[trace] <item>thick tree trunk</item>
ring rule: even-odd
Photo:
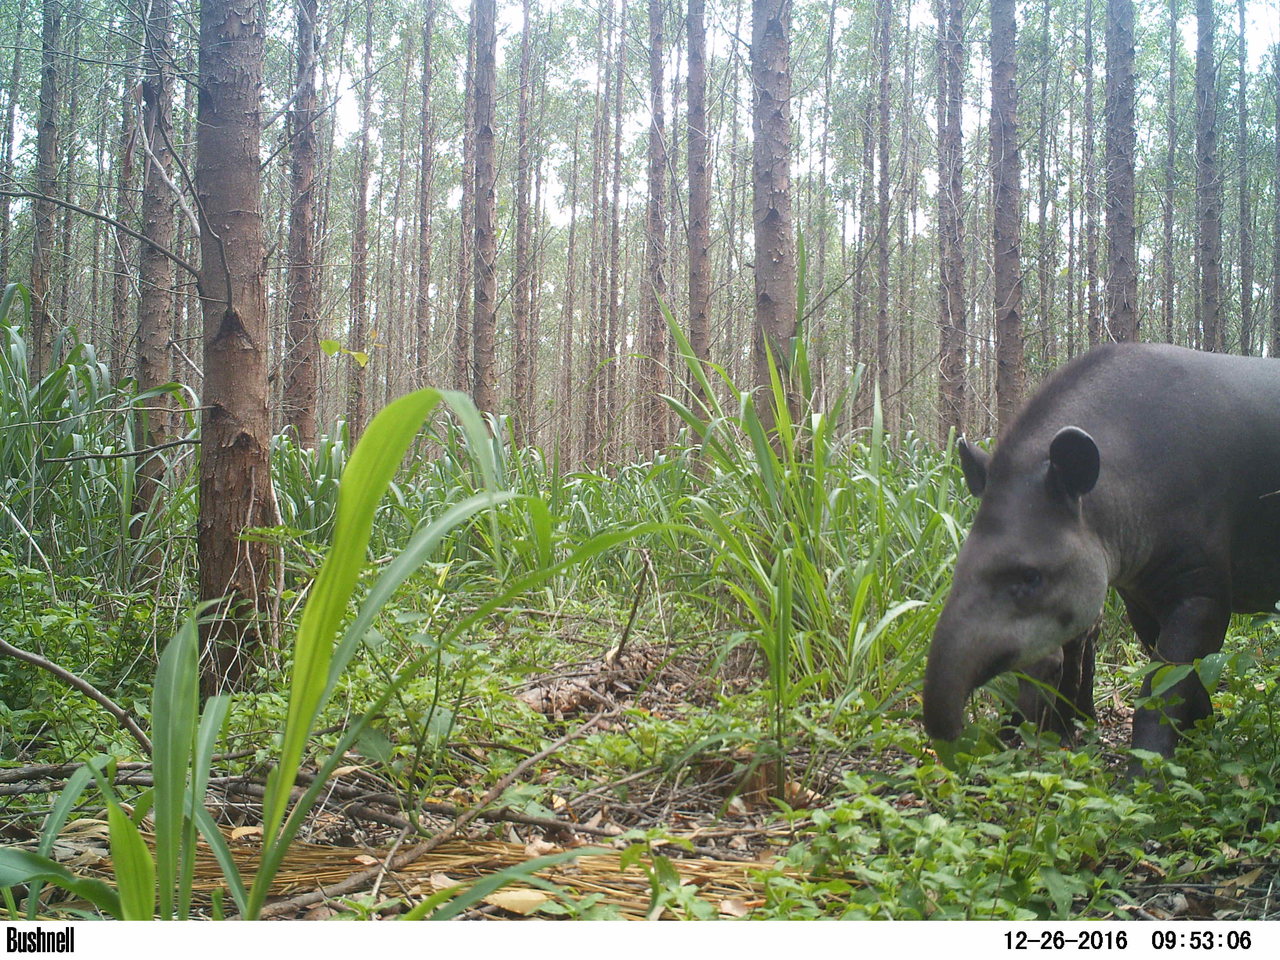
[[[199,99],[195,180],[202,218],[200,287],[204,325],[204,378],[198,540],[200,599],[218,602],[218,616],[204,629],[209,652],[203,675],[204,692],[238,686],[245,672],[258,661],[276,590],[277,551],[264,542],[240,539],[245,528],[271,526],[278,522],[269,463],[270,424],[267,401],[267,340],[260,187],[261,88],[265,27],[263,7],[230,0],[203,0],[200,11]]]
[[[1108,332],[1112,340],[1124,342],[1138,340],[1137,283],[1134,214],[1134,162],[1136,139],[1134,112],[1134,0],[1108,0],[1106,41],[1106,221],[1108,264],[1106,287]]]
[[[648,55],[652,120],[648,132],[648,193],[646,227],[646,280],[643,340],[645,357],[642,361],[640,383],[642,398],[641,430],[646,434],[641,455],[647,456],[649,449],[660,449],[667,444],[666,407],[659,394],[666,392],[667,332],[661,306],[666,300],[666,201],[665,192],[667,157],[664,108],[664,47],[663,0],[649,0],[649,46]]]
[[[1001,430],[1010,424],[1020,405],[1024,389],[1025,369],[1022,321],[1021,210],[1021,173],[1017,121],[1016,32],[1014,0],[991,0],[992,113],[991,120],[991,153],[993,192],[993,246],[994,318],[996,334],[996,379],[997,417]]]
[[[962,129],[965,13],[963,0],[938,0],[937,13],[940,30],[938,44],[939,113],[939,165],[940,311],[940,440],[945,443],[951,430],[961,433],[965,420],[966,380],[965,340],[967,324],[964,284],[963,163],[963,133]]]
[[[474,364],[473,395],[478,407],[483,411],[496,412],[495,332],[497,296],[496,257],[496,169],[494,121],[496,76],[496,0],[475,0],[473,7],[476,33],[475,89],[473,125],[475,133],[475,218],[473,350]]]
[[[285,333],[283,412],[285,426],[302,447],[313,447],[316,441],[317,376],[319,367],[318,316],[318,288],[316,274],[316,203],[315,184],[318,146],[316,88],[318,0],[296,0],[297,52],[295,99],[290,115],[291,151],[291,199],[289,232],[288,315]]]
[[[695,357],[702,362],[710,358],[710,300],[711,278],[710,243],[710,187],[708,155],[705,0],[689,0],[687,19],[688,45],[688,180],[689,186],[688,235],[689,257],[689,343]],[[700,392],[700,388],[694,380],[694,389]]]
[[[790,342],[796,333],[796,268],[792,216],[790,160],[791,144],[791,77],[790,44],[792,0],[753,0],[751,63],[753,98],[753,190],[755,322],[754,331],[755,385],[768,391],[770,382],[765,349],[766,342],[786,385],[789,402],[794,406],[795,397],[789,369]],[[769,402],[761,404],[762,419],[771,420]]]
[[[36,149],[36,193],[46,197],[55,197],[59,147],[59,116],[61,93],[61,29],[63,6],[61,0],[47,0],[42,5],[41,77]],[[55,205],[48,200],[36,199],[33,203],[34,224],[32,258],[29,281],[32,303],[32,329],[28,346],[32,379],[37,381],[51,366],[54,319],[50,314],[50,289],[52,256],[55,239]]]
[[[1221,319],[1222,214],[1222,185],[1217,152],[1217,112],[1215,42],[1216,14],[1212,0],[1197,0],[1197,23],[1196,80],[1197,262],[1199,281],[1198,315],[1204,350],[1221,351],[1225,342]]]

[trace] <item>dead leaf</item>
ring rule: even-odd
[[[737,898],[729,898],[721,900],[719,907],[719,911],[721,915],[737,918],[741,918],[749,915],[750,909],[746,902]]]
[[[235,827],[231,832],[231,839],[234,841],[250,836],[259,836],[263,833],[261,826],[255,825]]]
[[[378,864],[381,862],[378,858],[365,854],[358,854],[351,859],[356,862],[366,866],[373,866]]]
[[[524,846],[524,852],[529,859],[560,851],[561,847],[544,839],[539,838],[531,841]]]
[[[441,872],[430,874],[428,881],[432,889],[437,892],[459,885],[460,881],[452,878]]]
[[[1260,866],[1240,876],[1223,882],[1219,886],[1216,892],[1218,896],[1234,896],[1236,892],[1251,887],[1263,872],[1264,867]]]
[[[364,768],[362,765],[348,765],[337,768],[332,775],[335,778],[341,777],[358,771]]]
[[[821,795],[796,781],[786,781],[784,788],[784,798],[791,807],[798,809],[806,809],[821,806],[822,802]]]
[[[484,902],[504,910],[522,915],[529,915],[551,899],[551,894],[545,891],[526,888],[508,888],[494,893],[484,898]]]
[[[100,837],[105,838],[109,836],[109,828],[107,822],[103,820],[84,818],[79,818],[68,823],[61,832],[61,836],[92,837]]]
[[[726,810],[727,814],[731,816],[746,816],[748,812],[747,803],[739,796],[735,796],[728,802]]]

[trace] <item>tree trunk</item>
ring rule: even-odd
[[[200,600],[218,602],[218,617],[204,628],[209,652],[201,683],[206,693],[239,685],[247,669],[258,662],[276,587],[277,551],[264,542],[240,539],[245,528],[271,526],[278,522],[269,461],[270,424],[267,401],[267,335],[259,172],[260,162],[261,94],[265,25],[265,8],[232,0],[203,0],[200,10],[199,100],[195,181],[202,218],[200,287],[204,325],[204,379],[198,541]]]
[[[889,75],[891,46],[890,41],[891,0],[876,0],[874,45],[878,78],[877,145],[877,224],[876,243],[877,265],[876,300],[876,338],[875,371],[882,395],[887,398],[893,395],[890,376],[890,332],[888,312],[889,290],[889,243],[890,197],[889,143],[890,133],[890,86]],[[897,428],[896,418],[892,418],[895,433]],[[896,410],[899,406],[895,401],[891,406]]]
[[[112,376],[116,378],[122,377],[127,366],[131,327],[128,312],[135,240],[122,230],[115,230],[111,243],[113,251],[112,263],[113,267],[110,352]],[[133,228],[137,215],[135,165],[134,161],[136,137],[135,104],[132,94],[133,78],[125,78],[121,100],[121,120],[116,160],[115,220]]]
[[[1270,311],[1271,327],[1269,356],[1280,359],[1280,202],[1274,202],[1273,208],[1272,253],[1272,282]],[[1272,168],[1272,196],[1280,199],[1280,56],[1273,47],[1272,66],[1273,70],[1274,126],[1275,163]]]
[[[996,336],[996,391],[998,424],[1002,430],[1010,424],[1020,405],[1024,388],[1025,370],[1022,321],[1021,212],[1021,169],[1017,123],[1016,34],[1014,0],[991,0],[992,113],[991,118],[991,152],[993,191],[993,249],[994,317]]]
[[[473,3],[468,29],[464,89],[462,192],[457,267],[457,290],[455,302],[454,349],[454,380],[456,389],[467,391],[472,389],[471,329],[475,200],[475,166],[476,132],[474,123],[475,105],[475,70],[477,25]]]
[[[1089,346],[1094,346],[1101,342],[1102,332],[1099,286],[1098,246],[1099,193],[1097,184],[1095,98],[1095,52],[1093,40],[1093,30],[1095,18],[1093,0],[1086,0],[1085,8],[1084,53],[1084,126],[1083,162],[1085,183],[1085,263],[1087,294],[1086,311],[1086,325]]]
[[[170,345],[174,335],[173,295],[174,263],[158,249],[171,249],[175,232],[175,198],[172,188],[174,162],[171,150],[174,76],[171,48],[171,11],[169,0],[151,0],[144,27],[144,67],[142,85],[143,186],[141,206],[142,234],[152,242],[139,244],[139,298],[137,316],[137,381],[139,390],[150,390],[172,381]],[[159,491],[165,462],[159,456],[149,456],[138,462],[138,482],[133,505],[134,514],[145,513]],[[154,401],[146,405],[153,409],[140,411],[136,435],[139,447],[152,447],[167,440],[170,427],[165,411],[154,409],[164,405]]]
[[[963,133],[962,129],[965,13],[963,0],[938,0],[937,13],[940,30],[938,45],[939,111],[939,169],[940,307],[941,372],[940,381],[940,440],[945,443],[952,429],[958,434],[963,430],[966,398],[965,340],[967,323],[964,284],[963,163]]]
[[[521,38],[517,119],[517,159],[515,205],[515,278],[512,311],[515,340],[515,367],[510,411],[517,443],[527,442],[527,433],[533,422],[533,346],[530,333],[530,321],[532,294],[532,254],[530,213],[531,165],[530,121],[531,105],[531,34],[529,0],[522,0],[523,25]]]
[[[473,336],[474,340],[473,394],[476,404],[482,411],[496,412],[495,334],[497,294],[496,269],[496,173],[494,120],[496,76],[496,0],[474,0],[473,8],[476,36],[474,119],[475,146],[475,224]]]
[[[667,444],[665,404],[659,396],[665,392],[666,348],[667,330],[661,307],[667,296],[665,268],[666,248],[666,200],[665,195],[667,152],[665,141],[663,0],[649,0],[649,45],[648,56],[652,120],[648,132],[648,195],[646,225],[646,280],[642,364],[640,377],[642,442],[652,449],[660,449]],[[648,456],[648,449],[641,449],[641,456]]]
[[[417,270],[415,370],[413,381],[419,386],[425,386],[433,373],[429,370],[432,333],[431,300],[432,220],[432,204],[434,179],[435,129],[432,99],[433,73],[433,35],[436,6],[435,0],[424,0],[424,17],[422,30],[423,50],[423,62],[421,78],[421,114],[420,125],[422,141],[420,159],[418,259]]]
[[[365,0],[365,32],[363,48],[363,71],[360,82],[359,108],[360,126],[353,215],[350,308],[350,326],[347,348],[367,356],[372,352],[368,342],[368,198],[370,175],[370,128],[374,79],[372,63],[373,27],[373,0]],[[348,425],[352,442],[356,441],[362,433],[368,417],[368,399],[367,394],[368,366],[349,354],[347,360]]]
[[[790,167],[791,137],[791,69],[790,56],[792,0],[753,0],[751,59],[753,98],[753,190],[755,323],[754,332],[755,385],[769,391],[770,379],[765,350],[766,342],[782,377],[789,401],[794,407],[795,396],[789,370],[790,342],[796,333],[796,268],[792,218]],[[771,402],[765,401],[759,409],[767,428],[772,426]]]
[[[613,84],[613,126],[611,196],[609,206],[608,299],[603,364],[603,398],[599,420],[601,445],[598,452],[600,461],[607,461],[612,455],[611,446],[617,437],[619,421],[617,395],[619,358],[620,296],[623,267],[620,250],[623,123],[624,81],[627,50],[625,22],[626,0],[619,4],[621,14],[615,58],[616,66]]]
[[[61,69],[60,58],[62,0],[46,0],[42,4],[41,77],[36,150],[36,193],[46,197],[55,197],[58,166]],[[31,338],[28,346],[32,381],[40,379],[51,367],[54,320],[49,309],[55,206],[51,201],[38,199],[33,202],[34,236],[29,282],[32,304]]]
[[[317,28],[318,0],[296,0],[297,52],[295,99],[290,115],[291,152],[291,198],[289,236],[288,313],[285,335],[283,414],[286,429],[291,430],[297,443],[306,448],[316,445],[317,378],[320,353],[318,339],[318,288],[316,274],[316,204],[315,183],[318,145],[316,91]]]
[[[1106,219],[1108,262],[1106,287],[1108,331],[1111,339],[1120,342],[1138,340],[1137,289],[1134,212],[1134,159],[1136,140],[1134,113],[1134,0],[1108,0],[1106,46]]]
[[[1253,354],[1254,326],[1253,286],[1255,277],[1253,223],[1251,204],[1249,172],[1246,6],[1245,0],[1238,0],[1239,33],[1240,37],[1237,113],[1238,124],[1236,153],[1239,165],[1239,216],[1241,299],[1240,353],[1247,356]],[[1280,204],[1280,196],[1275,201]]]
[[[558,402],[560,427],[556,435],[561,455],[561,462],[572,467],[576,462],[575,432],[577,428],[578,388],[574,375],[576,354],[582,346],[575,334],[575,318],[577,287],[576,263],[579,183],[579,127],[575,116],[572,146],[572,160],[569,189],[569,219],[564,288],[561,311],[560,385]]]
[[[689,341],[694,357],[704,362],[710,358],[710,299],[711,277],[710,244],[710,187],[708,155],[705,0],[689,0],[687,18],[688,48],[688,178],[689,188],[688,235],[689,257]],[[697,382],[693,380],[692,387],[701,395]]]
[[[1178,27],[1178,0],[1170,0],[1168,45],[1169,57],[1169,73],[1166,99],[1166,144],[1164,174],[1164,191],[1161,199],[1163,234],[1161,285],[1161,310],[1164,340],[1169,343],[1174,343],[1175,278],[1174,263],[1174,220],[1176,179],[1175,175],[1178,153],[1177,97],[1177,64],[1181,40]]]
[[[14,46],[10,74],[10,82],[5,94],[6,103],[3,124],[3,149],[0,153],[0,190],[16,190],[14,183],[14,160],[16,104],[21,86],[23,16],[15,18]],[[10,239],[12,225],[10,221],[10,197],[0,195],[0,291],[12,281],[10,273]]]
[[[1197,239],[1197,263],[1199,279],[1198,314],[1204,349],[1214,351],[1223,350],[1224,339],[1221,321],[1222,213],[1222,185],[1217,154],[1216,79],[1214,40],[1216,14],[1212,0],[1197,0],[1196,103]]]

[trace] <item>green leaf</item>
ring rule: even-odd
[[[156,887],[156,869],[150,852],[140,832],[124,810],[114,799],[108,799],[108,818],[112,864],[120,894],[121,920],[152,920],[155,915]]]
[[[60,864],[30,851],[14,848],[0,848],[0,889],[31,883],[52,883],[90,902],[104,912],[117,919],[124,919],[120,897],[110,886],[96,879],[77,877]]]
[[[342,349],[341,345],[338,341],[330,339],[320,339],[319,344],[320,348],[330,357],[334,356]]]

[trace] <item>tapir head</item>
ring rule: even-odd
[[[953,740],[962,730],[964,708],[971,691],[998,674],[1014,668],[1049,677],[1061,660],[1063,646],[1090,628],[1102,609],[1107,587],[1106,559],[1099,540],[1088,527],[1082,502],[1097,483],[1101,465],[1098,447],[1086,431],[1069,426],[1059,430],[1040,457],[1008,456],[994,464],[989,454],[960,440],[959,453],[968,488],[982,500],[973,528],[959,554],[951,592],[937,624],[928,657],[924,690],[924,721],[930,737]]]

